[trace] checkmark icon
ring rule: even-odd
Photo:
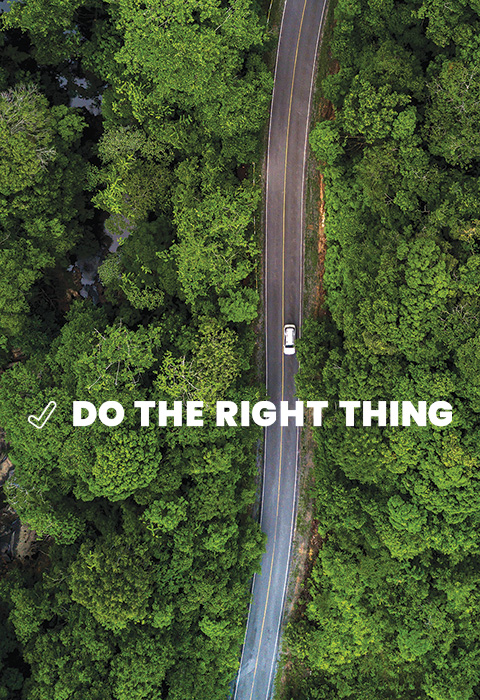
[[[55,410],[57,406],[56,401],[50,401],[39,416],[31,415],[28,416],[28,422],[34,427],[38,429],[42,429],[51,416]]]

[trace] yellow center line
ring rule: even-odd
[[[282,231],[282,334],[285,324],[285,241],[286,219],[286,192],[288,149],[290,129],[292,105],[298,53],[307,0],[304,0],[304,3],[298,35],[295,53],[288,112],[285,156],[283,194]],[[260,637],[255,665],[251,692],[249,700],[252,700],[259,658],[270,592],[274,560],[276,548],[277,528],[275,528],[274,540],[265,607],[262,622]],[[280,430],[279,473],[277,487],[276,523],[278,523],[281,475],[282,471],[283,425]],[[282,351],[282,367],[281,400],[284,400],[284,354]]]

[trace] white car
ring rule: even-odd
[[[284,327],[284,341],[283,350],[284,354],[289,355],[295,354],[295,346],[294,346],[296,335],[296,326],[292,324],[286,324]]]

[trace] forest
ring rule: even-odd
[[[246,620],[250,581],[264,549],[264,538],[254,517],[259,427],[216,428],[211,414],[203,427],[138,428],[133,401],[203,400],[207,410],[219,399],[256,401],[263,396],[254,353],[258,310],[259,218],[262,190],[258,175],[272,86],[266,55],[274,45],[263,4],[254,0],[167,0],[22,0],[0,15],[0,422],[14,469],[2,490],[0,509],[13,511],[37,533],[38,548],[28,562],[0,561],[0,700],[225,700],[238,666]],[[98,422],[89,428],[73,429],[71,413],[75,399],[99,404],[113,399],[128,407],[123,424],[113,431]],[[77,262],[98,257],[98,279],[84,298]],[[54,399],[58,408],[42,430],[29,426],[25,418]],[[122,240],[114,251],[106,231]]]
[[[334,108],[334,118],[316,122],[309,139],[325,180],[327,247],[324,278],[326,298],[324,313],[306,322],[299,349],[301,370],[296,384],[301,399],[352,400],[446,400],[453,406],[453,420],[447,427],[346,427],[339,412],[325,413],[323,428],[313,428],[316,443],[313,492],[321,546],[287,635],[289,662],[287,700],[381,699],[403,700],[473,700],[480,697],[480,578],[478,565],[480,550],[480,178],[480,6],[477,0],[337,0],[331,52],[339,68],[326,78],[322,90]]]

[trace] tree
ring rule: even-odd
[[[257,247],[252,235],[253,218],[258,204],[259,191],[250,187],[222,191],[218,189],[199,201],[196,197],[188,207],[183,200],[181,208],[177,207],[175,215],[179,241],[171,247],[176,260],[179,280],[187,302],[195,307],[202,303],[202,297],[208,297],[213,290],[218,295],[230,294],[254,270]]]
[[[195,400],[204,402],[206,410],[214,411],[216,402],[225,395],[225,390],[229,388],[240,373],[240,365],[236,350],[236,334],[230,328],[222,328],[219,322],[212,319],[205,319],[194,342],[191,360],[186,357],[175,358],[171,352],[166,351],[161,370],[154,385],[167,397],[174,400]]]
[[[324,161],[329,165],[333,165],[344,152],[342,145],[340,143],[340,135],[333,122],[327,121],[317,123],[310,135],[310,144],[316,156],[320,161]]]
[[[112,537],[94,544],[85,540],[80,547],[77,559],[71,564],[69,583],[72,599],[85,607],[103,627],[109,630],[118,631],[126,628],[129,623],[140,623],[146,620],[148,615],[148,602],[152,592],[151,576],[138,550],[134,552],[130,544],[119,537]]]
[[[47,8],[37,0],[30,0],[19,5],[12,3],[9,12],[2,15],[3,25],[8,29],[18,27],[24,32],[28,32],[35,46],[36,57],[39,63],[57,64],[69,58],[75,58],[80,55],[83,36],[77,23],[78,11],[86,6],[90,12],[96,13],[101,7],[101,2],[97,0],[90,0],[85,3],[83,0],[53,0]]]
[[[212,1],[199,12],[196,3],[176,0],[167,7],[155,0],[148,0],[143,11],[136,14],[132,23],[132,7],[129,2],[121,2],[118,9],[118,25],[124,34],[124,44],[114,57],[123,70],[121,79],[113,74],[115,94],[113,109],[119,113],[131,113],[135,120],[146,124],[148,130],[172,149],[200,153],[204,137],[212,135],[222,140],[228,150],[239,162],[249,162],[255,147],[252,137],[260,128],[268,108],[271,80],[263,63],[251,55],[263,42],[263,28],[249,0],[242,0],[231,7],[223,7],[219,0]]]
[[[3,231],[0,253],[0,263],[6,273],[0,286],[0,326],[11,343],[18,339],[27,321],[29,294],[33,285],[42,275],[44,269],[55,265],[77,241],[86,217],[82,188],[82,173],[85,167],[81,156],[77,153],[78,141],[85,125],[81,117],[63,105],[50,107],[47,100],[33,84],[18,86],[0,94],[0,150],[1,156],[0,179],[0,225]],[[22,343],[27,350],[30,338],[27,333],[22,336]]]
[[[480,91],[480,70],[475,59],[470,62],[455,60],[445,60],[436,69],[430,86],[431,98],[431,105],[426,114],[426,125],[428,132],[429,147],[433,155],[443,156],[449,164],[464,166],[480,157],[480,138],[476,127],[480,114],[478,95]]]
[[[399,116],[401,108],[409,104],[410,100],[409,96],[392,91],[390,85],[383,85],[377,88],[372,85],[368,80],[357,74],[352,83],[351,90],[346,98],[341,115],[341,123],[350,135],[361,137],[367,143],[373,143],[377,140],[386,138],[390,133],[395,121]]]
[[[142,373],[152,368],[156,361],[153,350],[159,344],[160,330],[159,326],[148,329],[141,327],[136,331],[132,331],[120,322],[106,328],[104,332],[94,331],[92,347],[78,359],[75,369],[77,376],[78,388],[94,395],[111,396],[120,389],[132,390],[140,384]]]

